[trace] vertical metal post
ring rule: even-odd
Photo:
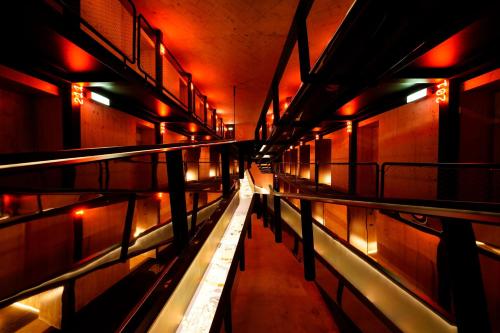
[[[274,218],[275,238],[275,242],[277,243],[281,243],[282,241],[282,231],[281,210],[281,201],[280,197],[276,196],[273,197],[274,209]],[[274,175],[274,191],[278,191],[279,193],[279,181],[277,175]]]
[[[73,320],[76,312],[75,281],[73,280],[69,280],[64,284],[63,291],[61,299],[62,304],[61,305],[61,330],[68,331],[72,325]]]
[[[192,113],[194,113],[194,109],[193,104],[194,106],[193,99],[193,91],[192,86],[193,88],[192,81],[192,76],[190,73],[186,73],[188,84],[187,93],[188,91],[188,111]]]
[[[163,87],[163,55],[161,54],[162,44],[162,31],[158,29],[159,30],[155,30],[156,39],[155,40],[155,65],[156,83],[156,87],[161,91]]]
[[[309,78],[310,66],[310,61],[308,40],[306,20],[306,17],[302,17],[298,19],[297,26],[297,36],[299,56],[300,73],[302,82],[308,82]]]
[[[300,199],[301,213],[302,234],[303,246],[303,252],[304,272],[304,276],[307,281],[313,281],[315,278],[315,263],[314,242],[313,237],[312,214],[311,201]]]
[[[449,288],[455,311],[457,326],[459,332],[490,332],[491,329],[481,273],[480,265],[477,247],[471,222],[462,220],[453,220],[447,219],[443,221],[443,229],[442,240],[444,247],[445,264],[448,270],[445,275],[449,280]]]
[[[221,147],[221,159],[222,167],[221,165],[222,171],[222,178],[223,196],[227,197],[230,193],[230,186],[231,188],[230,179],[230,169],[229,162],[230,164],[229,155],[229,148],[226,144]]]
[[[448,219],[442,219],[443,233],[439,248],[437,265],[439,274],[438,279],[440,301],[444,307],[449,307],[452,301],[456,316],[458,332],[490,332],[491,330],[477,247],[471,221]],[[439,137],[438,158],[440,163],[447,162],[459,162],[460,122],[459,104],[460,82],[451,79],[449,87],[449,103],[439,106]],[[438,199],[452,200],[456,198],[457,192],[458,174],[454,171],[438,169]]]
[[[352,195],[356,194],[356,182],[357,174],[356,170],[357,156],[357,140],[358,124],[356,121],[352,121],[352,131],[349,136],[349,159],[348,182],[348,193]]]
[[[202,107],[204,108],[203,117],[204,117],[203,122],[206,126],[207,125],[208,115],[207,100],[207,96],[204,96],[203,99],[204,106]]]
[[[73,216],[73,243],[74,241],[73,250],[73,255],[74,261],[78,261],[82,259],[83,259],[83,217],[80,215],[76,215],[78,216]]]
[[[212,112],[212,123],[211,125],[213,130],[216,130],[216,109],[213,109]]]
[[[239,168],[239,179],[243,179],[244,178],[245,168],[245,155],[242,147],[240,145],[239,152],[238,166]]]
[[[191,227],[190,229],[191,237],[194,236],[196,230],[197,218],[198,210],[199,194],[198,192],[194,192],[193,195],[193,203],[191,219]]]
[[[186,208],[185,191],[185,182],[182,155],[182,151],[180,150],[166,152],[166,154],[168,186],[169,190],[170,204],[174,237],[174,245],[179,253],[187,246],[189,240]]]
[[[129,196],[127,209],[122,236],[122,240],[120,256],[120,260],[124,263],[127,259],[128,255],[128,249],[130,241],[131,232],[133,221],[135,207],[136,201],[136,194],[132,192]]]
[[[239,259],[239,265],[240,271],[244,271],[245,269],[245,244],[243,240],[241,247]],[[244,239],[244,235],[243,238]]]
[[[225,333],[231,333],[233,332],[232,327],[232,322],[231,303],[231,296],[229,293],[228,296],[226,298],[226,306],[224,318],[224,329]]]
[[[268,227],[268,199],[266,194],[262,194],[262,216],[264,227]]]

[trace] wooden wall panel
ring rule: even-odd
[[[310,163],[310,147],[311,146],[303,144],[305,145],[299,146],[299,177],[303,178],[310,179],[311,166]]]
[[[0,121],[2,125],[2,129],[0,132],[0,153],[4,153],[25,152],[34,151],[35,145],[35,132],[36,124],[34,120],[33,103],[32,99],[27,95],[0,88]]]
[[[331,139],[321,139],[316,141],[315,146],[315,162],[320,163],[331,163]],[[318,175],[319,179],[319,183],[331,185],[331,168],[328,164],[326,165],[320,165]]]
[[[433,98],[427,98],[420,101],[404,105],[363,121],[358,125],[362,127],[378,121],[378,161],[381,165],[384,162],[437,162],[438,136],[438,107]],[[435,169],[429,168],[411,168],[391,167],[386,173],[385,196],[431,199],[436,197],[436,191],[437,173]]]
[[[334,163],[342,163],[349,162],[349,149],[350,139],[348,133],[344,128],[340,130],[336,131],[331,134],[332,143],[331,156],[331,161]],[[342,193],[346,193],[348,190],[348,178],[349,170],[347,165],[341,165],[335,166],[335,164],[332,168],[332,172],[331,179],[333,189]]]

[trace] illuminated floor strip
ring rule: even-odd
[[[196,333],[209,332],[211,327],[222,292],[236,249],[252,199],[252,191],[246,174],[244,179],[240,180],[239,200],[239,204],[234,214],[202,279],[193,297],[181,323],[176,331],[179,333],[184,333],[191,332]]]

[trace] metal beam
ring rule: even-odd
[[[230,160],[229,155],[229,151],[228,147],[224,146],[222,147],[221,148],[221,164],[223,195],[225,197],[229,196],[230,192],[231,183],[230,178],[230,170],[229,166]]]
[[[281,201],[280,197],[276,196],[273,196],[274,210],[274,218],[275,238],[275,242],[277,243],[281,243],[282,241],[282,230],[281,209]],[[279,191],[279,179],[274,174],[274,189],[275,191]]]
[[[313,281],[315,278],[315,254],[314,249],[312,213],[311,205],[311,201],[307,200],[300,200],[302,233],[303,247],[304,278],[308,281]]]
[[[124,227],[122,235],[122,239],[120,255],[120,261],[125,262],[128,258],[128,250],[130,241],[131,231],[133,222],[136,200],[136,195],[137,194],[133,193],[129,195],[127,210],[125,219],[124,223]]]
[[[177,151],[166,152],[168,186],[169,190],[171,216],[172,214],[172,222],[174,237],[174,244],[179,254],[187,245],[189,240],[186,203],[185,196],[185,183],[182,156],[182,151],[177,150]]]
[[[199,198],[199,194],[198,192],[194,192],[193,195],[193,202],[191,220],[191,227],[190,229],[191,237],[193,237],[195,233],[196,229],[197,220],[198,208]]]

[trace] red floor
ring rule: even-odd
[[[270,332],[274,333],[287,332],[340,332],[331,314],[314,283],[305,281],[303,277],[303,267],[285,246],[274,242],[274,236],[270,230],[262,226],[262,221],[254,218],[252,222],[253,238],[245,241],[246,259],[246,271],[238,273],[233,290],[233,332]]]

